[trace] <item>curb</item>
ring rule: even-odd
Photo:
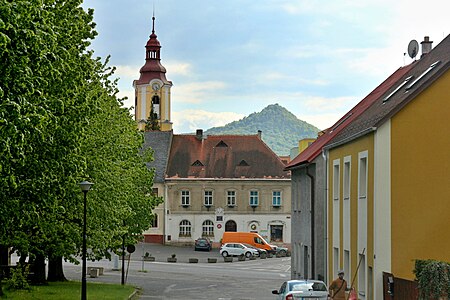
[[[140,292],[141,288],[140,287],[136,287],[134,292],[128,297],[128,300],[135,300],[139,299]]]

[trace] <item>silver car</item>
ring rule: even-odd
[[[225,243],[220,249],[220,253],[223,257],[232,256],[238,256],[243,254],[244,255],[248,258],[252,256],[257,256],[258,254],[258,250],[248,247],[241,243]]]
[[[302,299],[308,300],[317,299],[328,299],[328,291],[327,287],[323,281],[315,280],[290,280],[283,283],[279,290],[273,290],[271,293],[277,295],[277,300],[298,300]]]

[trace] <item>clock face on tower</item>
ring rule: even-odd
[[[160,87],[158,83],[154,83],[152,84],[152,88],[154,91],[158,91]]]

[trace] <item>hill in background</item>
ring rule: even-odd
[[[240,120],[232,122],[221,127],[214,127],[206,130],[205,134],[210,135],[221,135],[225,134],[242,135],[257,134],[258,130],[262,130],[262,140],[278,155],[289,155],[292,148],[298,146],[298,141],[305,138],[316,138],[319,131],[317,127],[299,119],[285,108],[277,104],[272,104],[263,109],[261,112],[253,113],[246,117]]]

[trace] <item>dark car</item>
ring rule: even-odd
[[[212,247],[212,245],[210,241],[206,238],[200,238],[195,241],[195,251],[202,250],[211,251]]]

